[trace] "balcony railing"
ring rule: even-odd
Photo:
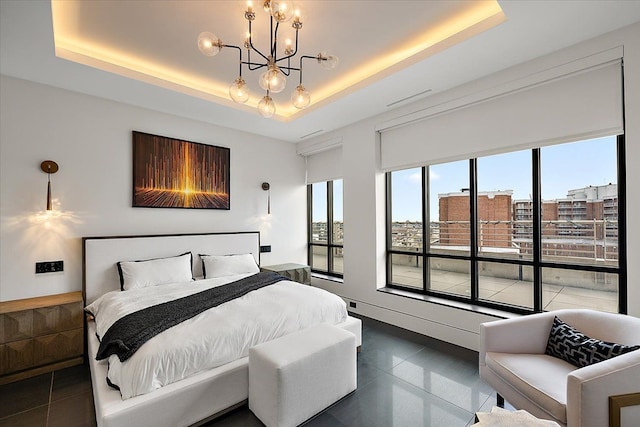
[[[601,220],[564,220],[542,221],[542,248],[543,256],[569,257],[580,263],[595,261],[617,261],[618,255],[617,221],[608,219]],[[482,252],[521,255],[532,255],[532,221],[478,221],[478,249]],[[470,239],[469,221],[440,221],[430,223],[429,242],[432,250],[443,249],[469,251]],[[414,251],[422,249],[422,227],[416,227],[416,223],[412,223],[408,228],[407,223],[397,222],[392,224],[392,248],[396,250]]]
[[[468,221],[442,221],[429,223],[429,259],[424,258],[422,245],[414,245],[412,234],[403,229],[403,223],[393,223],[394,233],[391,251],[389,279],[391,284],[422,291],[424,285],[429,290],[466,297],[470,296],[471,278],[469,261],[451,257],[451,255],[470,255],[470,225]],[[484,260],[478,263],[478,299],[486,301],[511,304],[528,308],[533,308],[533,291],[534,269],[521,261],[533,261],[533,221],[479,221],[478,226],[478,253]],[[614,267],[618,265],[617,221],[606,220],[564,220],[542,221],[542,260],[549,263]],[[547,311],[568,306],[577,306],[612,312],[618,312],[618,274],[599,272],[587,269],[567,269],[550,265],[543,267],[541,277],[543,293],[542,308]],[[423,265],[427,261],[427,273],[423,278]],[[422,236],[422,229],[417,229],[416,233]]]

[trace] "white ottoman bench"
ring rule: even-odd
[[[356,389],[356,337],[351,333],[338,327],[326,324],[320,324],[253,347],[249,351],[249,409],[268,427],[290,427],[298,425]]]

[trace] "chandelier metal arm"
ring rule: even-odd
[[[270,59],[263,54],[258,49],[253,46],[252,39],[252,25],[250,20],[249,22],[249,32],[248,43],[250,48],[257,53],[264,58],[264,60],[268,62],[269,60]]]
[[[243,61],[242,64],[247,65],[248,69],[251,71],[253,71],[268,66],[268,64],[263,64],[246,61]]]
[[[248,60],[242,63],[246,64],[249,71],[254,71],[264,67],[268,67],[270,59],[274,64],[286,60],[287,60],[287,66],[279,66],[279,68],[285,76],[289,76],[292,70],[300,71],[296,67],[291,67],[290,58],[294,57],[298,52],[299,40],[299,28],[296,27],[295,36],[295,48],[293,52],[282,58],[277,58],[277,47],[279,24],[281,23],[276,20],[275,31],[274,28],[274,18],[270,16],[270,56],[268,57],[253,45],[252,36],[252,20],[248,18],[249,28],[249,34],[248,39],[245,45],[248,51]],[[260,55],[268,63],[262,64],[251,62],[250,55],[251,51],[254,51]]]
[[[262,64],[251,62],[251,48],[247,48],[248,57],[247,62],[244,64],[246,64],[249,71],[253,71],[261,68],[267,66],[267,64]],[[250,47],[250,43],[246,45]],[[252,65],[256,66],[252,68]]]
[[[282,66],[280,67],[281,71],[285,76],[289,77],[291,73],[291,57],[290,55],[286,57],[281,59],[282,60],[286,59],[287,61],[287,66]]]
[[[273,17],[270,17],[271,25],[271,35],[270,39],[271,51],[271,57],[273,58],[274,62],[277,62],[277,35],[279,27],[279,22],[276,22],[275,31],[273,31]]]
[[[236,49],[238,50],[239,58],[239,77],[242,77],[242,64],[244,63],[242,59],[242,50],[239,46],[224,44],[222,46]]]
[[[299,30],[296,28],[295,35],[295,48],[292,53],[281,58],[277,58],[277,42],[278,38],[277,34],[279,29],[279,22],[276,21],[275,33],[273,30],[273,17],[270,17],[270,24],[271,29],[270,40],[271,47],[270,55],[273,59],[273,63],[277,63],[289,59],[297,55],[299,43]],[[250,58],[250,52],[251,50],[257,53],[268,62],[269,58],[253,45],[252,38],[252,21],[249,21],[249,35],[248,40],[249,60],[248,62],[252,65],[256,65],[255,63],[251,63]],[[291,69],[290,65],[289,67],[279,67],[282,68],[286,68]],[[252,71],[261,67],[253,69],[249,68]],[[261,66],[265,66],[269,64],[264,64]]]
[[[290,72],[291,71],[300,71],[300,68],[294,67],[286,67],[282,66],[284,67],[279,67],[281,71],[282,70],[286,70]]]
[[[318,58],[314,56],[302,55],[300,58],[299,75],[299,84],[302,85],[303,79],[303,59],[315,59],[317,60]]]
[[[267,67],[267,64],[260,64],[250,63],[253,65],[258,65],[254,67],[248,66],[248,70],[250,71],[254,71],[264,67]]]
[[[295,48],[293,52],[279,59],[275,60],[275,62],[279,62],[281,61],[288,60],[293,57],[297,55],[298,49],[298,42],[299,38],[298,37],[298,31],[296,28],[295,37]]]
[[[268,64],[263,64],[245,61],[242,61],[242,64],[247,66],[250,71],[256,70],[260,68],[268,67]],[[296,67],[286,66],[279,66],[279,69],[284,72],[285,69],[287,72],[296,71],[300,71],[300,68]],[[316,57],[308,57],[311,58],[316,59]]]

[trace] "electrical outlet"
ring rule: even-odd
[[[356,308],[356,302],[350,301],[349,303],[349,307],[352,308]]]
[[[271,252],[271,245],[263,245],[265,246],[260,246],[260,252],[263,253],[267,253]]]
[[[36,262],[35,273],[38,274],[43,273],[58,272],[62,272],[64,268],[63,267],[63,261],[50,261],[46,262]]]

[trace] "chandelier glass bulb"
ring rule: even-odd
[[[266,71],[261,75],[259,80],[259,84],[262,89],[267,90],[274,93],[279,93],[285,88],[286,84],[286,78],[279,68],[275,65],[270,65],[267,71]]]
[[[275,104],[272,99],[269,95],[265,95],[262,99],[257,105],[258,111],[261,116],[265,118],[270,118],[275,114],[276,108]]]
[[[334,69],[337,65],[339,61],[339,60],[338,56],[330,55],[324,52],[323,52],[318,55],[318,61],[323,68],[329,70]]]
[[[230,87],[229,90],[229,94],[234,102],[243,104],[246,103],[249,98],[249,89],[246,83],[242,78],[243,77],[238,77]]]
[[[303,109],[307,107],[311,102],[311,98],[309,93],[301,83],[296,88],[292,95],[291,100],[294,106],[299,109]]]
[[[207,56],[215,56],[220,50],[221,41],[217,37],[216,35],[210,32],[201,32],[198,37],[198,47],[201,52],[202,53]]]
[[[277,22],[281,23],[290,21],[294,17],[295,13],[295,6],[293,1],[289,0],[271,0],[269,6],[269,11],[271,15]]]

